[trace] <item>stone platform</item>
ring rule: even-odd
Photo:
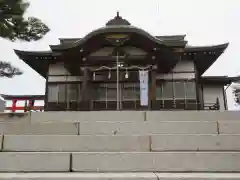
[[[0,114],[0,180],[11,179],[30,179],[34,180],[49,179],[62,179],[66,180],[77,179],[140,179],[171,180],[180,179],[207,180],[209,179],[220,180],[240,179],[240,112],[210,112],[204,111],[198,112],[192,111],[170,112],[138,112],[124,111],[122,112],[47,112],[23,114]]]

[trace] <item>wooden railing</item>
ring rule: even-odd
[[[219,100],[217,98],[216,102],[202,104],[204,103],[199,103],[198,104],[196,100],[187,100],[189,101],[183,100],[155,100],[150,102],[149,104],[150,105],[145,107],[140,105],[140,101],[139,100],[133,101],[121,101],[120,106],[122,111],[123,110],[176,110],[219,110],[220,108]],[[90,111],[111,110],[117,110],[117,105],[116,101],[88,101],[76,102],[77,101],[73,102],[65,103],[66,102],[61,103],[49,102],[45,110],[48,111]]]

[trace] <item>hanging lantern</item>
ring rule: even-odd
[[[129,75],[127,70],[126,68],[125,79],[128,79],[129,77]]]
[[[111,71],[109,69],[108,78],[109,80],[111,77]]]

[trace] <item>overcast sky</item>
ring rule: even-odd
[[[209,70],[204,75],[227,75],[232,76],[240,74],[240,0],[146,0],[67,0],[30,0],[30,6],[25,16],[34,16],[39,18],[50,27],[51,31],[41,41],[28,43],[17,42],[13,43],[6,40],[0,39],[0,60],[8,61],[24,71],[23,75],[12,79],[2,78],[0,81],[0,93],[11,94],[44,94],[45,90],[45,79],[41,77],[29,67],[14,54],[13,49],[30,50],[48,50],[50,44],[59,44],[58,38],[75,37],[82,37],[91,31],[100,27],[104,26],[107,21],[115,16],[117,11],[120,11],[120,15],[129,21],[133,25],[144,29],[153,35],[176,35],[187,34],[186,38],[190,45],[208,45],[219,44],[229,42],[230,44],[227,50]],[[234,108],[231,92],[231,87],[228,90],[228,101],[230,109]]]

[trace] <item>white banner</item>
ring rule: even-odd
[[[140,99],[141,103],[140,101],[141,106],[148,106],[148,81],[149,77],[148,75],[148,71],[144,70],[140,70],[139,72],[140,88]]]

